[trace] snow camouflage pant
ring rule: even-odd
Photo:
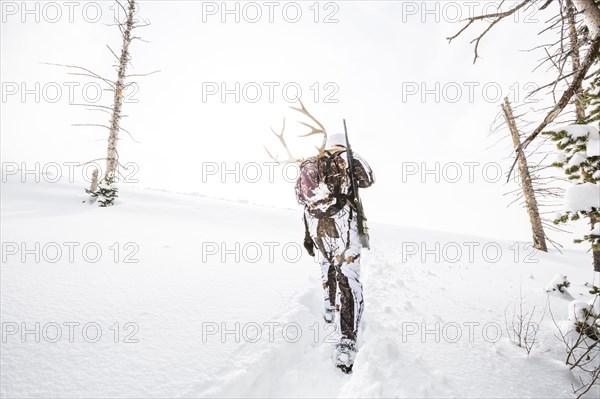
[[[324,295],[325,309],[331,309],[336,308],[336,300],[339,295],[340,326],[342,339],[349,339],[355,342],[364,306],[362,292],[362,286],[359,280],[360,274],[360,254],[362,247],[358,234],[357,217],[356,211],[349,205],[345,205],[340,211],[329,218],[318,219],[313,217],[305,210],[309,233],[322,255],[321,266]]]

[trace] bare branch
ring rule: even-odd
[[[161,72],[161,70],[157,70],[147,73],[139,74],[135,74],[125,75],[126,78],[135,77],[143,77],[151,75],[157,73]]]
[[[51,63],[41,62],[41,64],[49,65],[54,66],[59,66],[69,68],[78,69],[87,72],[87,74],[78,74],[84,76],[88,76],[102,80],[111,85],[114,85],[114,82],[109,79],[105,78],[86,68],[80,66],[74,65],[61,64]],[[72,75],[78,75],[75,73],[68,73]]]
[[[130,132],[126,129],[121,126],[119,126],[119,129],[123,131],[128,134],[131,139],[135,142],[137,143],[141,143],[141,142],[136,140],[133,136],[131,132]]]
[[[509,180],[517,161],[518,157],[523,155],[522,150],[528,146],[548,125],[553,122],[569,103],[594,62],[598,59],[600,48],[600,33],[594,39],[582,64],[580,69],[575,76],[574,79],[558,101],[542,122],[523,142],[516,151],[517,154],[508,174],[507,181]]]
[[[110,130],[110,127],[105,125],[99,124],[72,124],[72,126],[81,127],[100,127],[105,128]]]
[[[462,28],[454,35],[447,38],[448,42],[450,43],[464,32],[471,25],[476,21],[490,18],[493,20],[487,28],[477,37],[469,43],[475,43],[474,50],[474,64],[477,60],[479,58],[478,51],[480,43],[483,38],[491,29],[495,25],[505,18],[511,16],[524,7],[529,5],[535,0],[523,0],[520,4],[507,11],[475,16],[467,18],[465,21],[467,21],[466,25]],[[502,2],[499,7],[502,5]]]
[[[107,43],[106,46],[108,49],[113,55],[117,61],[119,61],[119,57],[116,54]]]

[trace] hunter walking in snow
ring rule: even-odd
[[[300,100],[300,107],[290,107],[311,119],[313,124],[299,122],[312,130],[301,137],[323,135],[323,140],[316,155],[302,161],[293,156],[284,137],[285,119],[281,133],[273,132],[283,146],[288,157],[284,162],[300,163],[300,173],[295,187],[297,200],[304,208],[303,220],[305,229],[304,245],[310,256],[315,256],[315,246],[322,257],[320,262],[324,292],[324,318],[326,322],[333,323],[338,315],[340,338],[334,352],[334,360],[337,367],[346,373],[351,373],[356,350],[356,341],[364,305],[360,280],[360,258],[362,248],[369,248],[369,239],[364,212],[359,195],[359,188],[369,188],[374,182],[374,175],[368,164],[359,156],[353,153],[349,140],[344,119],[344,134],[329,135],[322,124],[306,110]],[[276,162],[282,162],[271,154],[265,147],[268,154]]]
[[[369,188],[374,182],[372,170],[364,160],[352,152],[347,142],[347,134],[334,134],[327,137],[326,145],[319,155],[307,159],[300,165],[300,175],[296,184],[296,195],[299,203],[304,205],[305,246],[310,255],[314,257],[314,246],[318,249],[323,258],[320,262],[324,292],[324,317],[327,323],[335,322],[336,313],[339,314],[339,325],[341,336],[334,353],[334,360],[338,368],[347,373],[351,372],[356,350],[356,340],[364,305],[360,280],[360,259],[362,247],[368,247],[368,238],[364,216],[358,195],[358,188]]]

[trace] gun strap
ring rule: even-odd
[[[304,211],[303,215],[303,219],[305,228],[305,238],[308,237],[310,237],[310,234],[308,224],[306,217],[306,213]]]

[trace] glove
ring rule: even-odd
[[[313,257],[315,256],[314,249],[314,243],[310,235],[311,234],[305,234],[304,242],[304,246],[310,256]]]

